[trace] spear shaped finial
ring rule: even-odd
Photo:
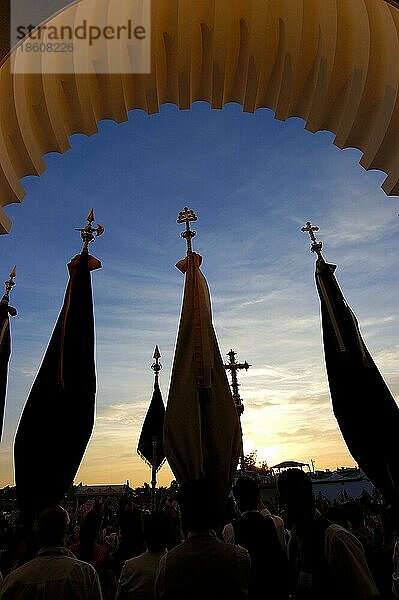
[[[16,266],[14,266],[9,276],[9,278],[5,283],[5,292],[1,300],[1,303],[6,304],[8,312],[11,316],[15,316],[17,313],[16,309],[10,306],[9,305],[9,295],[13,288],[16,284],[13,279],[16,277]]]
[[[308,232],[310,236],[312,242],[311,246],[311,250],[312,252],[316,252],[317,256],[321,259],[323,258],[321,253],[322,245],[322,241],[318,242],[315,236],[314,232],[320,231],[318,226],[312,226],[311,222],[307,221],[305,226],[301,228],[302,233],[303,232]]]
[[[101,235],[104,231],[104,227],[100,224],[97,225],[97,227],[93,227],[92,224],[95,220],[94,210],[91,209],[87,217],[87,221],[88,221],[87,225],[83,228],[76,228],[75,230],[81,232],[81,237],[83,241],[83,247],[82,252],[88,252],[88,245],[95,240],[95,236],[93,234],[95,233],[97,237]]]
[[[155,382],[157,385],[158,381],[159,372],[162,368],[162,364],[158,361],[161,356],[158,345],[156,345],[154,352],[153,357],[155,361],[151,366],[151,367],[155,374]]]
[[[5,282],[5,286],[6,290],[5,291],[5,296],[9,297],[9,295],[13,288],[16,284],[13,279],[16,277],[16,266],[14,266],[9,276],[9,279]]]
[[[185,223],[186,227],[185,231],[182,232],[180,236],[186,239],[187,245],[187,255],[191,254],[192,250],[191,239],[197,235],[195,231],[190,229],[190,222],[197,220],[197,217],[193,211],[187,207],[184,207],[183,211],[180,211],[177,220],[177,224]]]

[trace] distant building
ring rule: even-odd
[[[132,490],[131,489],[128,482],[124,484],[108,485],[86,485],[80,484],[76,487],[75,492],[75,498],[78,500],[84,500],[109,497],[121,496]]]
[[[316,495],[320,494],[330,501],[336,500],[340,502],[361,497],[365,493],[372,495],[376,493],[373,485],[361,469],[356,467],[352,468],[347,468],[341,467],[334,471],[327,469],[323,471],[318,470],[312,471],[309,464],[295,461],[285,461],[271,467],[269,476],[260,479],[260,491],[262,499],[268,501],[277,501],[277,487],[276,482],[279,474],[286,469],[293,468],[303,469],[305,467],[312,481],[313,486],[313,490]]]

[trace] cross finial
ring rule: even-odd
[[[89,214],[88,214],[87,218],[88,224],[83,228],[76,228],[75,230],[81,232],[81,237],[83,241],[83,247],[82,252],[88,252],[88,245],[95,240],[94,233],[95,233],[97,237],[101,235],[104,231],[104,227],[99,223],[95,229],[92,224],[95,220],[94,211],[92,208]]]
[[[318,226],[312,226],[312,224],[308,221],[305,226],[301,228],[302,233],[303,232],[308,232],[310,236],[312,242],[311,247],[311,251],[316,253],[318,257],[319,258],[323,258],[321,253],[322,245],[322,241],[318,242],[315,236],[314,232],[320,231]]]
[[[192,250],[191,239],[197,235],[195,231],[190,229],[190,222],[197,220],[197,217],[193,211],[187,207],[184,207],[183,211],[180,211],[177,220],[177,224],[185,223],[186,227],[185,231],[182,232],[180,236],[186,239],[187,245],[187,254],[191,254]]]
[[[230,371],[232,383],[231,384],[232,391],[232,395],[236,408],[239,419],[244,411],[244,405],[241,398],[238,390],[239,386],[237,375],[238,370],[244,369],[247,370],[251,365],[246,362],[240,363],[236,362],[236,353],[232,348],[227,354],[230,360],[229,364],[224,364],[224,368],[229,371]],[[243,446],[241,449],[240,463],[241,465],[241,471],[244,472],[245,470],[245,459],[243,450]]]
[[[227,355],[231,361],[227,364],[224,364],[224,368],[230,372],[232,381],[231,386],[233,394],[233,398],[236,405],[237,411],[240,416],[244,410],[244,406],[238,390],[239,386],[237,375],[237,371],[243,369],[247,370],[251,365],[246,362],[242,363],[238,363],[235,358],[236,352],[231,349]]]
[[[162,368],[162,364],[158,361],[161,356],[158,345],[156,345],[154,352],[153,357],[156,361],[151,365],[151,369],[154,371],[155,375],[155,382],[157,385],[158,381],[159,372]]]

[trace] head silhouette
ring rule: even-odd
[[[259,489],[257,483],[253,479],[244,476],[240,476],[237,480],[233,488],[233,493],[238,505],[241,512],[252,510],[256,510],[258,506],[260,500],[260,496]]]
[[[214,497],[212,493],[211,487],[207,481],[203,479],[197,479],[188,481],[183,483],[180,490],[178,500],[181,511],[183,529],[185,532],[196,531],[202,531],[214,528],[217,522]]]
[[[162,511],[155,511],[145,518],[143,524],[143,529],[145,545],[150,552],[159,552],[167,548],[173,532],[172,529],[172,525],[169,517]]]
[[[311,480],[309,476],[301,470],[297,469],[290,469],[280,474],[277,483],[281,504],[286,513],[288,524],[291,525],[301,526],[311,522],[314,516],[315,507]]]
[[[64,546],[65,544],[67,532],[69,524],[69,516],[66,510],[59,506],[54,506],[46,508],[37,519],[35,527],[39,546],[40,548],[54,546]]]

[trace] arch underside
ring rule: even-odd
[[[19,180],[26,175],[39,175],[46,169],[42,156],[49,152],[66,152],[70,147],[69,137],[75,133],[93,134],[97,132],[97,122],[108,118],[120,123],[128,119],[128,110],[140,109],[152,114],[164,103],[174,103],[181,109],[189,109],[194,101],[205,101],[218,110],[227,102],[238,102],[248,113],[260,108],[271,108],[277,119],[284,120],[292,116],[303,118],[308,131],[328,130],[335,134],[334,142],[339,148],[356,147],[362,152],[360,163],[365,169],[380,169],[388,175],[382,186],[387,195],[399,195],[399,8],[383,0],[218,0],[153,0],[151,19],[151,74],[97,74],[96,61],[90,49],[85,50],[89,74],[69,73],[63,61],[72,59],[66,53],[43,59],[42,73],[13,74],[12,63],[17,60],[35,60],[16,49],[0,67],[0,227],[2,234],[10,230],[10,222],[2,207],[22,200],[25,192]],[[96,0],[82,0],[70,6],[52,20],[73,23],[81,10],[96,11],[100,3]],[[46,71],[45,60],[57,61],[57,74]],[[127,46],[118,48],[119,55],[129,55]],[[107,0],[110,12],[117,0]]]

